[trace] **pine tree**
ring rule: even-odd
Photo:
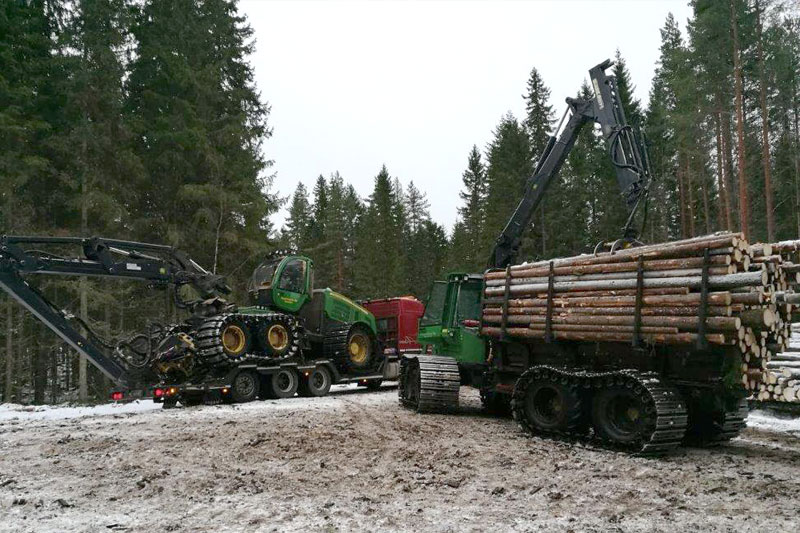
[[[640,101],[634,97],[634,93],[635,87],[632,82],[630,74],[625,60],[622,56],[618,48],[615,54],[615,63],[613,69],[613,74],[616,79],[617,87],[626,117],[628,123],[635,128],[641,127],[643,120],[643,114]]]
[[[375,178],[373,191],[369,198],[367,208],[359,228],[358,246],[356,252],[358,259],[355,272],[356,278],[356,297],[382,297],[395,296],[401,293],[404,287],[403,269],[398,259],[403,250],[403,226],[400,222],[401,202],[397,199],[395,185],[384,165]]]
[[[287,219],[286,224],[282,232],[287,245],[295,248],[301,252],[304,252],[308,245],[310,238],[310,232],[312,224],[312,213],[305,184],[299,182],[292,196]]]
[[[462,175],[463,189],[458,193],[463,203],[458,209],[459,219],[454,227],[453,236],[453,259],[451,263],[454,268],[468,270],[481,270],[485,264],[486,257],[482,255],[481,234],[485,218],[486,182],[486,170],[476,145],[473,145],[468,157],[467,167]]]
[[[268,192],[273,177],[266,173],[271,164],[263,155],[261,143],[271,135],[267,122],[269,107],[262,103],[254,85],[252,68],[246,60],[253,50],[251,28],[237,12],[235,3],[223,0],[208,0],[201,3],[190,0],[150,0],[138,9],[132,29],[137,45],[128,82],[128,113],[131,126],[136,135],[136,152],[143,162],[144,178],[134,184],[131,202],[137,215],[131,226],[137,235],[190,248],[199,261],[222,273],[240,265],[242,257],[257,257],[264,250],[271,227],[268,216],[277,208],[277,199]]]
[[[503,117],[494,132],[494,137],[488,148],[486,181],[487,183],[486,216],[479,254],[484,257],[489,257],[493,244],[515,209],[524,191],[526,180],[531,176],[533,168],[530,139],[525,130],[510,113]]]

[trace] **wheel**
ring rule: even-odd
[[[219,336],[223,353],[231,360],[240,360],[248,351],[251,344],[251,337],[247,325],[242,321],[236,318],[230,318],[221,325]]]
[[[374,343],[371,333],[364,327],[360,325],[353,326],[348,334],[346,344],[346,354],[348,366],[355,370],[365,370],[374,366],[375,354]]]
[[[192,407],[200,405],[203,401],[202,395],[192,394],[190,395],[184,394],[181,399],[181,403],[186,407]]]
[[[495,416],[506,417],[511,416],[511,396],[507,394],[499,393],[486,389],[481,389],[480,394],[482,404],[487,413]]]
[[[176,407],[177,403],[177,399],[173,398],[168,398],[163,401],[162,405],[162,409],[172,409]]]
[[[619,385],[601,389],[595,396],[592,408],[592,420],[595,431],[601,437],[620,444],[628,444],[637,442],[649,437],[655,427],[655,414],[644,396],[645,392],[639,394],[632,388]]]
[[[382,380],[380,379],[376,379],[374,380],[368,380],[364,386],[371,391],[375,391],[379,390],[382,384]]]
[[[580,397],[574,389],[546,376],[536,377],[536,374],[523,374],[516,384],[515,389],[513,408],[515,417],[524,428],[532,432],[570,432],[577,428],[580,423],[582,413]]]
[[[300,337],[296,321],[292,317],[281,315],[271,315],[258,329],[258,343],[267,356],[277,358],[287,357],[295,354],[299,347],[299,341]]]
[[[746,425],[745,420],[748,412],[746,399],[730,399],[726,401],[721,395],[717,394],[700,392],[688,401],[688,426],[683,441],[684,445],[699,447],[707,447],[716,446],[737,436]]]
[[[272,375],[270,382],[271,389],[275,397],[280,399],[293,397],[298,390],[299,382],[299,377],[296,371],[292,369],[283,369]]]
[[[307,376],[301,379],[298,389],[298,393],[302,396],[311,397],[319,397],[327,395],[332,384],[332,377],[330,371],[326,368],[321,366],[316,368]]]
[[[231,389],[231,397],[235,403],[243,403],[252,401],[256,398],[259,391],[260,380],[258,375],[254,372],[248,370],[240,372],[234,377]]]

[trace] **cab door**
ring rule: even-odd
[[[309,300],[310,292],[312,263],[310,259],[302,257],[287,257],[280,266],[277,275],[277,281],[274,286],[273,302],[279,308],[288,312],[296,312]]]

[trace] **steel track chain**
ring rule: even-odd
[[[529,369],[518,379],[514,392],[512,402],[513,415],[523,429],[532,434],[574,443],[579,442],[607,449],[645,455],[653,455],[666,453],[680,445],[687,428],[688,416],[685,404],[680,393],[677,389],[662,382],[656,373],[633,370],[625,370],[610,372],[572,372],[547,366],[537,366]],[[598,391],[605,387],[622,386],[630,388],[645,401],[646,411],[655,415],[655,421],[649,434],[645,439],[631,443],[622,443],[601,437],[586,424],[579,432],[545,431],[532,427],[524,413],[525,391],[528,384],[535,379],[551,379],[579,390],[591,389]]]
[[[452,357],[431,355],[417,355],[401,357],[401,363],[398,392],[400,404],[421,413],[444,412],[457,409],[461,381],[457,362]],[[408,374],[413,364],[419,367],[417,398],[408,398],[407,382]]]
[[[242,320],[248,325],[253,339],[255,335],[255,329],[261,324],[265,324],[271,321],[280,320],[289,323],[295,346],[279,359],[284,359],[295,355],[299,348],[299,338],[300,334],[298,321],[294,316],[281,313],[256,314],[240,313],[227,313],[207,319],[196,331],[195,338],[198,349],[198,355],[203,362],[211,366],[222,366],[226,364],[237,364],[245,362],[265,363],[275,361],[276,358],[250,351],[242,356],[234,359],[229,357],[224,353],[221,342],[221,333],[223,325],[229,320],[234,318]]]

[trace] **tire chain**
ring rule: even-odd
[[[347,339],[352,325],[345,325],[336,327],[327,332],[323,339],[323,356],[333,361],[339,371],[345,374],[369,374],[375,371],[381,360],[381,354],[377,353],[376,347],[373,341],[373,360],[371,364],[364,368],[351,368],[350,363],[347,344]]]
[[[579,442],[612,450],[643,455],[654,455],[666,453],[680,445],[687,428],[688,416],[685,404],[680,393],[677,389],[662,382],[657,373],[632,370],[625,370],[610,372],[572,372],[547,366],[537,366],[529,369],[519,377],[515,386],[512,402],[513,417],[525,431],[531,434],[574,443]],[[655,412],[656,418],[653,432],[645,440],[630,444],[617,442],[600,436],[587,428],[582,432],[544,431],[532,427],[524,413],[525,393],[527,386],[535,379],[550,379],[578,390],[599,389],[614,386],[624,386],[633,390],[636,394],[643,395],[648,408]]]
[[[460,375],[458,365],[455,359],[446,356],[426,355],[402,357],[400,361],[400,370],[398,395],[401,405],[421,413],[444,412],[457,409],[458,405],[460,385]],[[418,364],[420,370],[419,374],[420,384],[419,397],[417,402],[405,398],[405,387],[406,379],[412,359]]]
[[[293,346],[281,359],[293,356],[298,352],[300,343],[301,329],[299,324],[295,317],[280,313],[256,314],[228,313],[207,319],[201,324],[194,336],[200,360],[213,367],[225,366],[231,364],[238,364],[245,361],[262,362],[273,361],[277,358],[270,357],[261,353],[255,353],[252,349],[242,356],[237,358],[231,358],[224,352],[221,341],[221,334],[223,326],[230,320],[235,318],[244,321],[248,327],[251,339],[255,340],[258,326],[279,319],[289,324]]]

